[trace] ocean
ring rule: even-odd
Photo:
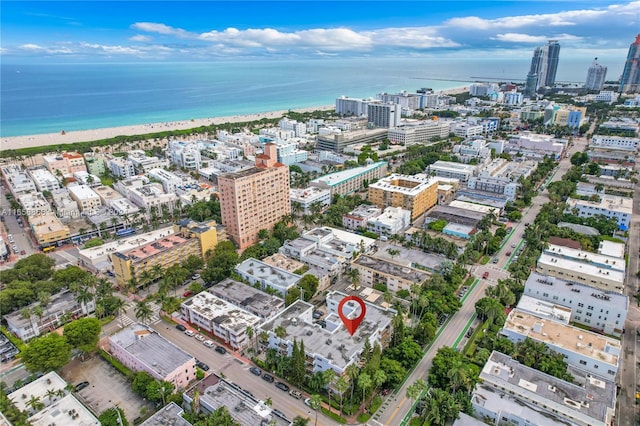
[[[119,126],[220,116],[227,116],[334,104],[338,96],[372,97],[381,92],[414,91],[423,87],[441,90],[468,85],[472,77],[490,77],[507,80],[524,79],[531,59],[476,59],[468,60],[415,57],[391,58],[366,57],[347,59],[330,58],[298,60],[256,60],[178,63],[109,63],[1,64],[0,69],[0,137],[27,135]],[[561,59],[556,80],[572,81],[584,79],[591,60],[565,60]]]

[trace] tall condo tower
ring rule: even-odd
[[[256,156],[256,167],[238,172],[222,174],[218,178],[222,222],[226,228],[227,234],[242,251],[259,241],[258,234],[261,229],[271,230],[275,224],[285,216],[291,214],[289,167],[277,162],[277,146],[272,143],[267,143],[264,148],[264,153]]]
[[[589,67],[586,82],[584,87],[588,90],[600,90],[603,88],[606,77],[607,67],[601,65],[597,63],[597,58],[595,58],[591,66]]]
[[[557,40],[550,40],[546,46],[536,47],[533,54],[530,70],[527,76],[524,94],[531,97],[539,88],[547,86],[554,86],[559,59],[560,46]]]
[[[630,46],[627,58],[620,83],[620,92],[638,92],[640,87],[640,34],[638,34],[634,42]]]

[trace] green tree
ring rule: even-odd
[[[242,426],[238,422],[234,420],[225,406],[222,406],[217,409],[213,411],[210,415],[206,417],[205,421],[201,424],[197,423],[193,426]]]
[[[299,282],[298,285],[303,291],[303,297],[305,301],[309,301],[315,294],[318,288],[319,281],[317,277],[311,274],[305,274]]]
[[[144,300],[141,300],[136,303],[135,310],[135,315],[138,320],[145,324],[152,319],[153,312],[148,303]]]
[[[155,380],[149,373],[144,371],[135,373],[131,385],[132,389],[135,393],[143,398],[147,398],[147,390],[150,384]]]
[[[426,390],[427,386],[426,382],[422,379],[419,379],[411,385],[407,387],[406,392],[406,397],[414,401],[418,399],[424,390]]]
[[[358,378],[358,386],[362,391],[362,397],[363,401],[365,400],[366,396],[366,392],[372,387],[373,383],[372,379],[371,378],[367,373],[363,372],[362,371]]]
[[[101,426],[128,426],[129,424],[122,409],[118,407],[112,407],[102,412],[98,418]]]
[[[96,318],[87,317],[79,319],[65,325],[64,330],[64,336],[71,347],[79,349],[84,353],[89,353],[95,349],[100,337],[101,329],[100,321]]]
[[[316,412],[314,425],[317,426],[318,422],[318,412],[320,409],[322,405],[322,399],[320,395],[316,394],[315,394],[311,396],[309,403],[310,407]]]
[[[340,375],[336,381],[335,380],[334,386],[338,393],[340,398],[340,411],[342,414],[343,406],[344,394],[349,387],[350,385],[346,378],[342,375],[341,376]]]
[[[22,361],[28,370],[34,372],[45,372],[57,370],[69,362],[71,353],[71,349],[65,338],[55,333],[50,333],[46,335],[32,339],[22,353]]]
[[[306,356],[304,352],[304,342],[300,341],[299,345],[295,338],[294,340],[291,358],[291,371],[290,380],[294,385],[299,386],[302,384],[305,376],[306,360]]]

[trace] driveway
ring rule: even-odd
[[[99,355],[95,355],[82,362],[78,359],[73,360],[62,369],[62,375],[65,380],[74,385],[87,380],[91,385],[74,394],[98,415],[104,411],[117,405],[123,410],[130,424],[137,417],[141,416],[145,402],[131,390],[131,386],[127,379]],[[146,404],[147,409],[151,409],[151,404]]]

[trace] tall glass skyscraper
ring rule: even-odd
[[[640,34],[638,34],[634,42],[630,46],[627,58],[620,83],[620,92],[638,92],[640,89]]]
[[[527,76],[524,94],[531,97],[535,92],[542,87],[554,86],[559,59],[560,46],[557,40],[550,40],[546,46],[536,47],[532,59],[530,70]]]
[[[597,63],[597,58],[595,58],[593,64],[589,67],[586,82],[584,87],[588,90],[600,90],[603,88],[606,77],[607,67],[601,65]]]

